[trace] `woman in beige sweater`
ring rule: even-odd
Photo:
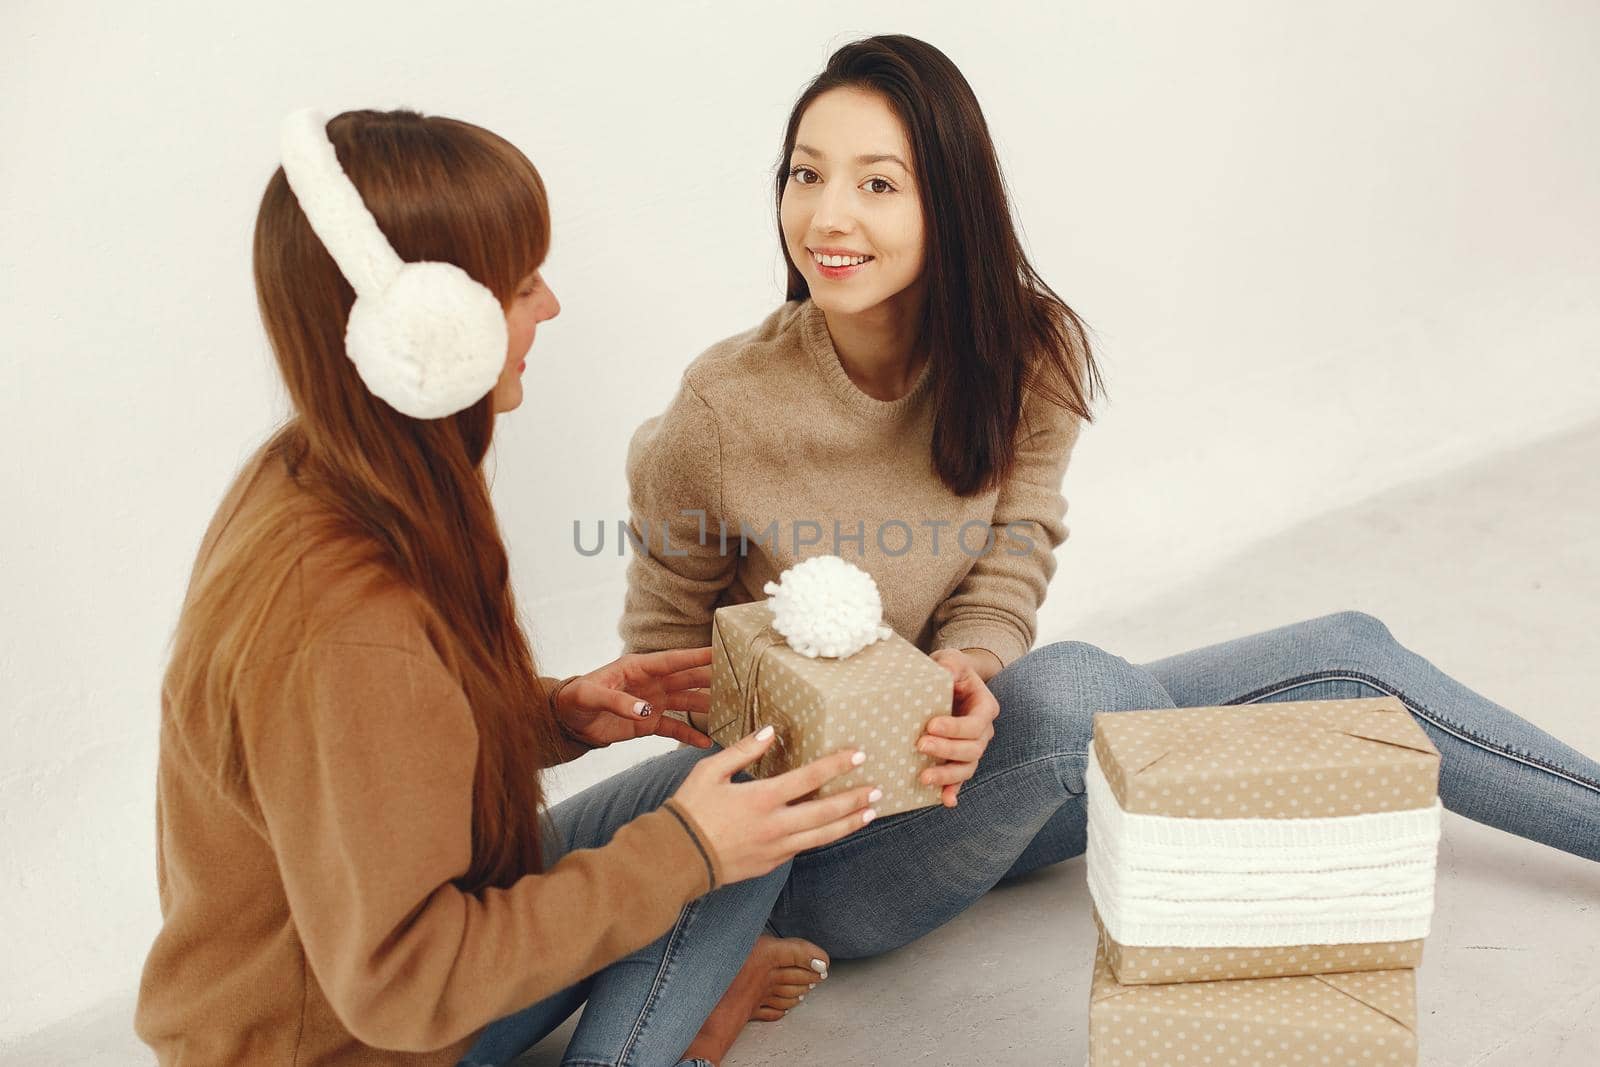
[[[1445,675],[1397,643],[1378,620],[1343,612],[1138,667],[1077,641],[1032,650],[1037,617],[1065,531],[1061,479],[1098,378],[1078,317],[1040,280],[1021,250],[982,113],[964,77],[940,51],[909,37],[877,37],[842,47],[795,104],[786,130],[776,188],[790,300],[754,329],[715,345],[691,364],[668,410],[637,431],[627,459],[636,532],[652,546],[632,559],[621,635],[631,651],[704,645],[716,607],[760,599],[764,584],[804,557],[835,552],[873,574],[883,595],[887,622],[956,675],[953,713],[931,719],[917,749],[945,761],[922,779],[944,804],[885,818],[858,836],[799,856],[772,918],[773,930],[811,938],[841,957],[872,955],[899,946],[957,915],[996,883],[1084,851],[1086,756],[1094,711],[1394,695],[1402,699],[1443,754],[1440,794],[1452,811],[1587,857],[1600,860],[1600,765]]]
[[[245,467],[218,510],[200,549],[163,688],[158,785],[158,872],[163,924],[145,965],[135,1026],[165,1065],[506,1063],[586,1004],[565,1063],[715,1063],[762,1001],[792,1001],[826,974],[827,955],[798,939],[752,948],[795,853],[842,837],[872,819],[870,787],[822,800],[793,802],[860,763],[861,753],[841,751],[773,781],[733,780],[771,741],[758,733],[715,755],[704,737],[661,713],[703,709],[709,648],[629,656],[565,682],[539,676],[517,620],[504,550],[481,466],[499,416],[518,408],[535,328],[559,310],[539,271],[550,239],[544,188],[533,166],[509,143],[470,124],[406,112],[348,112],[328,122],[304,113],[285,123],[284,166],[269,180],[257,218],[253,261],[260,309],[294,413]],[[546,811],[538,771],[600,746],[656,733],[696,745],[638,766]]]

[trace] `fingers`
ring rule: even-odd
[[[776,816],[775,821],[781,833],[788,834],[800,833],[861,811],[883,798],[882,790],[876,786],[863,786],[831,796],[788,806]]]
[[[847,749],[813,761],[803,766],[767,780],[766,785],[785,802],[790,801],[813,792],[828,782],[865,763],[865,752]]]
[[[923,770],[919,775],[919,781],[925,786],[941,786],[969,780],[976,771],[977,763],[947,763]]]
[[[962,668],[954,673],[954,687],[958,693],[969,692],[986,687],[981,675],[967,663],[963,662]]]
[[[642,670],[653,677],[662,677],[708,665],[712,662],[712,650],[709,645],[697,648],[667,650],[649,653],[639,653],[625,659],[630,659],[628,666]],[[709,684],[709,672],[705,684]]]
[[[657,736],[667,737],[687,743],[699,748],[711,748],[713,743],[706,734],[683,720],[663,715],[656,718],[655,729]]]
[[[769,725],[756,732],[747,735],[722,751],[701,761],[694,769],[707,768],[707,772],[724,781],[731,779],[734,774],[756,763],[770,747],[775,734],[774,728]]]
[[[969,716],[941,716],[933,718],[928,722],[924,736],[940,737],[958,740],[975,740],[983,738],[992,728],[992,719],[979,715]]]
[[[936,652],[933,657],[952,674],[953,679],[952,701],[958,715],[973,714],[977,709],[976,704],[994,704],[994,713],[998,715],[998,706],[981,675],[973,667],[969,659],[964,654],[946,652],[944,656]]]
[[[1000,709],[998,702],[986,685],[979,681],[976,688],[970,694],[958,694],[954,705],[956,715],[966,717],[982,717],[992,720],[998,716]]]
[[[869,808],[864,811],[854,812],[816,828],[792,835],[784,843],[784,848],[792,855],[807,851],[836,841],[866,826],[876,818],[875,810]]]
[[[944,807],[949,808],[953,808],[957,806],[959,792],[963,783],[958,782],[942,787],[941,792],[941,802]]]
[[[659,684],[668,691],[695,689],[708,689],[712,683],[712,668],[708,665],[674,672],[658,679]]]
[[[710,712],[711,698],[709,691],[703,690],[688,690],[668,694],[667,698],[661,702],[662,710],[668,710],[701,713]]]
[[[650,704],[618,689],[612,689],[598,683],[579,679],[571,684],[572,698],[582,708],[603,709],[614,715],[635,722],[647,718],[657,711]]]
[[[949,761],[977,763],[987,746],[982,738],[974,740],[954,740],[928,736],[924,736],[917,744],[917,751],[922,754]]]

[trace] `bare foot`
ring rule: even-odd
[[[805,940],[794,938],[780,939],[762,933],[743,966],[685,1054],[685,1058],[700,1058],[719,1063],[748,1021],[774,1021],[781,1018],[803,998],[807,992],[826,976],[830,958],[819,947]]]

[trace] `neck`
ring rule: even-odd
[[[851,313],[823,312],[832,342],[842,368],[858,389],[877,400],[892,401],[909,394],[927,359],[918,346],[918,326],[921,316],[920,295],[907,291],[864,311]]]

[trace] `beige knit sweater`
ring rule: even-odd
[[[440,660],[414,594],[402,589],[370,597],[312,641],[310,693],[286,683],[289,659],[342,582],[365,578],[314,552],[274,604],[236,709],[247,774],[243,788],[220,789],[198,754],[211,746],[164,693],[157,780],[157,871],[163,924],[144,968],[134,1027],[166,1066],[219,1067],[245,1065],[454,1065],[484,1025],[538,1001],[651,942],[671,928],[684,904],[707,891],[717,878],[717,857],[697,847],[693,820],[673,803],[632,820],[602,847],[576,851],[503,890],[465,892],[455,884],[468,870],[472,852],[472,797],[479,740],[460,679]],[[249,465],[219,510],[202,546],[195,581],[231,550],[233,521],[274,495],[297,491],[280,464]],[[581,752],[581,748],[546,755],[551,764]]]
[[[836,357],[822,312],[807,301],[785,304],[754,329],[717,343],[690,365],[670,406],[635,432],[627,460],[633,529],[649,552],[633,551],[620,634],[630,652],[706,645],[715,608],[763,598],[763,585],[803,558],[834,552],[874,575],[883,597],[886,622],[921,649],[984,648],[1006,665],[1029,650],[1035,638],[1036,616],[1055,566],[1053,551],[1067,536],[1060,487],[1081,420],[1037,395],[1025,402],[1016,466],[1002,486],[964,498],[949,491],[932,467],[931,448],[934,413],[926,370],[907,396],[884,403],[856,388]]]

